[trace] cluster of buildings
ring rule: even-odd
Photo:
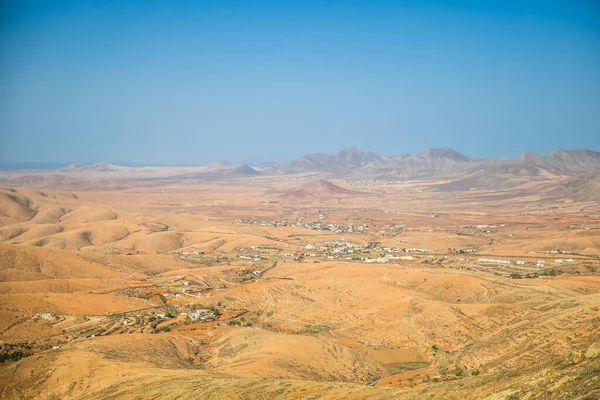
[[[365,224],[359,225],[352,225],[348,227],[343,227],[339,225],[332,223],[325,224],[320,222],[306,222],[302,223],[296,223],[292,226],[308,229],[320,231],[331,231],[337,233],[358,233],[363,232],[369,230],[369,226]]]
[[[181,315],[189,317],[192,321],[197,321],[199,320],[209,322],[207,321],[212,321],[218,319],[218,316],[212,311],[208,309],[200,309],[195,311],[187,312],[182,312],[180,313]]]
[[[256,261],[260,261],[264,259],[263,258],[258,256],[254,257],[249,256],[239,255],[238,258],[244,260]]]
[[[507,260],[492,259],[484,258],[480,258],[479,257],[478,262],[486,263],[490,263],[506,265],[511,265],[512,263],[511,261]],[[545,265],[546,261],[541,259],[536,261],[536,266],[541,268],[546,266]],[[515,265],[525,265],[527,262],[523,260],[517,260]],[[556,263],[562,263],[563,259],[557,259],[553,261]],[[564,261],[569,262],[574,262],[574,259],[566,259]]]
[[[545,265],[545,260],[538,260],[536,264],[537,267],[544,267]],[[556,263],[563,263],[563,260],[564,259],[557,259],[553,261]],[[574,259],[570,258],[565,260],[564,261],[571,263],[574,262]]]
[[[339,241],[325,241],[321,245],[313,244],[306,244],[302,250],[293,252],[282,252],[277,249],[269,248],[269,254],[264,254],[266,250],[259,246],[253,246],[239,250],[243,253],[237,258],[250,261],[260,261],[275,257],[290,257],[301,259],[308,257],[334,259],[341,259],[349,261],[364,262],[368,263],[377,262],[388,262],[395,259],[401,259],[410,260],[414,257],[407,255],[401,255],[401,253],[407,254],[416,253],[425,254],[429,250],[414,248],[404,248],[384,247],[380,246],[378,242],[370,242],[366,244],[355,244],[343,240]]]
[[[497,264],[510,265],[511,263],[511,261],[507,260],[491,259],[485,258],[480,258],[479,257],[478,262],[491,263]]]
[[[311,222],[303,222],[299,220],[298,222],[278,221],[263,221],[255,219],[238,219],[237,222],[247,224],[270,227],[297,227],[307,229],[322,231],[329,231],[337,233],[360,233],[369,230],[369,226],[367,224],[355,225],[344,227],[333,223]]]
[[[349,261],[353,261],[369,263],[382,262],[389,262],[395,259],[400,259],[411,260],[412,256],[402,256],[398,253],[427,253],[427,249],[420,249],[385,247],[378,246],[378,243],[372,242],[365,245],[354,244],[342,241],[332,241],[330,242],[324,242],[323,245],[315,249],[318,253],[309,253],[305,255],[314,257],[327,255],[327,259],[333,259],[340,258]],[[314,249],[313,245],[307,245],[307,249]]]
[[[549,250],[545,252],[548,254],[571,254],[571,252],[569,251],[562,251],[557,249],[555,250]]]
[[[569,259],[564,260],[565,262],[569,262],[570,263],[574,262],[574,259],[569,258]],[[563,262],[563,259],[557,259],[556,258],[555,263],[561,263]]]

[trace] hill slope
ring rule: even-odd
[[[284,194],[286,197],[303,198],[327,198],[345,196],[353,196],[363,194],[365,193],[360,192],[343,188],[326,180],[317,180],[308,183],[302,186],[289,191]]]

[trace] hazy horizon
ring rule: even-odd
[[[277,2],[264,0],[248,3],[236,1],[168,2],[8,1],[0,11],[0,165],[60,165],[103,162],[122,165],[196,165],[222,161],[241,163],[288,162],[309,153],[333,153],[349,146],[386,155],[417,154],[429,148],[449,147],[473,157],[514,158],[529,150],[543,155],[559,149],[600,149],[600,5],[591,1],[537,1],[513,2],[437,1]]]
[[[249,160],[237,162],[233,162],[227,159],[215,160],[210,162],[198,163],[186,163],[168,162],[151,164],[153,163],[108,162],[104,161],[86,162],[73,161],[67,162],[20,162],[10,163],[0,162],[0,170],[10,171],[27,170],[52,170],[78,164],[86,165],[103,164],[108,164],[126,167],[187,167],[208,166],[215,163],[229,163],[233,165],[239,165],[264,166],[272,164],[275,165],[283,165],[294,161],[307,155],[316,154],[335,154],[348,149],[353,148],[360,151],[369,152],[352,146],[349,146],[330,153],[317,152],[302,155],[293,159],[283,160],[282,162]],[[474,159],[482,158],[495,159],[513,159],[518,157],[505,158],[507,157],[480,157],[476,155],[462,153],[460,150],[449,148]],[[396,157],[404,155],[417,155],[431,149],[444,149],[442,148],[430,148],[416,153],[411,153],[393,154],[389,153],[383,154],[379,154],[388,157]],[[596,151],[588,149],[556,149],[546,153],[541,153],[540,156],[545,156],[557,151]]]

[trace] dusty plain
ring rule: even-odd
[[[0,397],[56,399],[140,398],[359,399],[596,399],[600,394],[600,203],[544,195],[548,183],[526,182],[506,189],[440,190],[441,180],[413,180],[398,182],[323,180],[310,174],[252,176],[222,184],[140,184],[124,189],[56,190],[12,186],[0,188],[0,338],[3,361],[0,365]]]

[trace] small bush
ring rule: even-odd
[[[594,376],[600,374],[600,366],[586,366],[579,370],[578,377],[583,378]]]
[[[324,332],[328,329],[324,326],[320,325],[307,325],[304,327],[304,331],[308,333],[319,333]]]
[[[31,351],[27,352],[24,352],[20,350],[16,350],[11,353],[4,353],[0,354],[0,362],[3,362],[8,360],[13,361],[17,361],[25,357],[29,357],[33,354]]]

